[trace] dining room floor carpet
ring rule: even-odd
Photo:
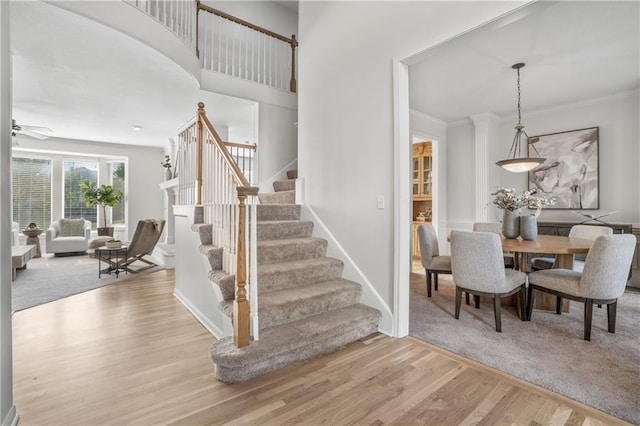
[[[571,302],[570,312],[557,315],[553,312],[534,310],[531,322],[523,322],[516,315],[515,307],[503,306],[501,334],[495,331],[493,307],[490,303],[482,303],[479,310],[463,302],[459,320],[454,319],[454,303],[455,287],[450,275],[439,275],[439,291],[433,291],[430,299],[426,298],[425,273],[411,273],[410,320],[410,335],[422,340],[535,384],[635,424],[640,424],[640,293],[627,291],[618,302],[616,333],[607,333],[607,310],[595,308],[591,341],[583,341],[583,303]]]

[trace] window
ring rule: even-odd
[[[64,171],[64,218],[81,218],[91,221],[93,230],[97,227],[97,206],[86,207],[82,191],[79,184],[86,179],[97,184],[98,168],[98,163],[95,161],[71,160],[65,160],[63,169]]]
[[[125,188],[125,163],[121,161],[114,161],[109,163],[111,183],[116,193],[119,191],[126,195]],[[112,208],[112,224],[125,224],[125,203],[123,199],[123,202],[119,203],[116,207]]]
[[[13,220],[19,223],[20,229],[24,229],[31,223],[35,223],[40,229],[46,229],[51,222],[52,218],[51,210],[52,196],[51,173],[51,160],[44,159],[13,157],[12,162],[13,200]]]

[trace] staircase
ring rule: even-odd
[[[243,348],[236,348],[231,337],[220,338],[211,348],[211,357],[216,366],[217,379],[227,383],[242,382],[295,362],[326,353],[376,332],[381,313],[377,310],[359,303],[361,292],[360,284],[342,278],[343,262],[326,256],[327,240],[312,237],[313,222],[300,220],[300,206],[295,204],[295,171],[288,173],[289,179],[274,182],[275,193],[259,194],[260,204],[257,211],[258,245],[258,310],[260,329],[260,339]],[[218,307],[232,319],[235,277],[222,272],[222,250],[211,245],[211,225],[196,225],[202,243],[200,252],[208,257],[211,267],[209,278],[213,284],[219,287],[224,299]]]

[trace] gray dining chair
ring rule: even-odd
[[[569,238],[577,238],[593,240],[602,235],[613,235],[613,229],[605,226],[583,225],[573,225],[569,233]],[[554,265],[555,261],[555,257],[534,257],[531,261],[531,269],[535,271],[538,270],[551,269]],[[574,265],[573,269],[576,271],[582,271],[584,264],[585,254],[579,254],[574,256]]]
[[[475,222],[472,228],[474,232],[490,232],[498,234],[502,237],[502,224],[498,222]],[[515,258],[513,253],[504,253],[503,256],[505,267],[512,268],[512,270],[515,266]]]
[[[426,223],[418,226],[418,234],[420,249],[421,261],[422,265],[425,269],[426,277],[427,297],[431,297],[432,277],[433,276],[434,287],[437,292],[438,288],[438,274],[451,274],[451,256],[445,255],[439,255],[439,249],[437,237],[434,228],[432,224]]]
[[[595,241],[586,258],[584,268],[582,272],[564,269],[552,269],[536,271],[529,274],[529,280],[527,310],[527,319],[531,320],[534,296],[533,290],[537,290],[558,296],[559,300],[563,298],[584,303],[584,340],[590,340],[592,323],[593,304],[607,304],[608,328],[609,333],[615,333],[615,325],[617,305],[617,300],[624,292],[628,278],[628,274],[635,248],[636,240],[635,236],[630,234],[601,235]]]
[[[520,309],[522,313],[521,319],[525,320],[525,285],[527,276],[524,272],[505,268],[503,259],[502,246],[500,236],[492,232],[477,232],[451,231],[451,248],[452,274],[456,287],[455,318],[459,319],[462,291],[472,294],[476,297],[488,297],[493,299],[496,332],[501,332],[501,298],[518,293]]]

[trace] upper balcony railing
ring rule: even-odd
[[[214,8],[204,5],[200,1],[186,0],[123,0],[156,19],[179,37],[198,57],[204,69],[295,93],[297,89],[296,72],[296,50],[298,43],[294,34],[289,38]]]
[[[195,51],[197,43],[196,37],[197,25],[197,3],[192,0],[123,0],[136,7],[150,16],[156,19],[175,34],[191,49]]]

